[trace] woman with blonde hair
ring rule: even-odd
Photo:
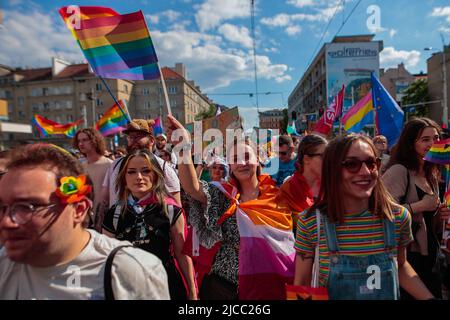
[[[380,180],[379,171],[380,162],[375,147],[369,138],[355,134],[339,137],[329,143],[324,153],[322,179],[318,200],[314,206],[299,216],[295,247],[297,251],[294,285],[308,286],[311,281],[315,251],[317,245],[318,259],[317,266],[320,286],[328,288],[329,299],[364,300],[380,299],[385,300],[398,299],[400,285],[417,299],[432,299],[432,295],[422,283],[406,259],[406,247],[412,241],[411,228],[411,217],[408,211],[394,202]]]
[[[196,299],[196,288],[194,278],[194,273],[191,259],[182,253],[185,237],[185,218],[182,210],[168,193],[164,184],[164,175],[154,155],[148,150],[141,149],[130,153],[122,162],[116,182],[116,188],[119,194],[119,201],[108,210],[103,223],[103,233],[119,240],[125,240],[130,242],[135,246],[158,256],[162,261],[168,274],[170,297],[175,300],[182,300],[187,298]],[[183,285],[187,283],[188,289]]]

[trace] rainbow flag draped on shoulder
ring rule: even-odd
[[[282,207],[275,201],[278,190],[270,176],[263,174],[259,176],[260,190],[260,195],[257,199],[240,203],[238,199],[237,188],[229,184],[212,183],[217,187],[229,198],[232,199],[232,204],[222,216],[218,223],[232,214],[236,214],[237,222],[240,236],[238,282],[239,286],[239,300],[286,300],[285,283],[293,283],[295,254],[294,245],[294,236],[292,230],[292,220],[291,213],[287,207]]]
[[[71,138],[75,135],[77,128],[76,130],[77,125],[83,121],[83,118],[71,123],[65,124],[64,125],[53,121],[39,115],[35,115],[32,122],[36,127],[39,131],[42,137],[59,134],[64,135]]]
[[[127,118],[122,111],[127,109],[122,99],[117,102],[120,104],[121,108],[116,104],[115,104],[103,114],[103,115],[97,122],[95,128],[104,136],[116,134],[126,129],[126,126],[129,122]]]
[[[59,12],[78,43],[90,65],[97,75],[106,78],[136,80],[157,79],[160,75],[157,57],[142,11],[121,15],[109,8],[101,7],[83,7],[71,6],[61,8]]]

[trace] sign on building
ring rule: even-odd
[[[326,74],[328,105],[329,105],[342,87],[345,84],[345,88],[343,107],[344,112],[350,108],[355,103],[365,96],[371,89],[371,72],[375,73],[376,77],[379,77],[379,54],[380,44],[377,40],[376,42],[363,42],[333,43],[327,44],[326,51],[326,66],[327,70]]]

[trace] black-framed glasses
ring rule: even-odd
[[[288,154],[288,151],[279,151],[278,154],[282,156],[284,156]]]
[[[366,166],[370,172],[375,172],[373,171],[378,170],[381,164],[381,158],[370,158],[366,160],[362,160],[355,158],[350,158],[345,160],[341,163],[344,168],[351,173],[357,173],[359,172],[364,162]]]
[[[7,213],[12,221],[20,225],[28,223],[32,218],[32,216],[40,211],[57,206],[59,204],[36,205],[24,202],[18,202],[11,205],[0,204],[0,222]]]

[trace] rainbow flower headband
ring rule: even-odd
[[[78,177],[70,176],[65,176],[60,179],[60,186],[56,190],[56,194],[61,200],[62,204],[70,204],[78,202],[82,200],[91,192],[92,188],[89,184],[86,184],[86,175],[79,175]]]

